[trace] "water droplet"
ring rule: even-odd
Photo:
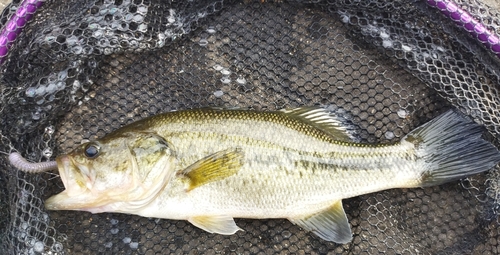
[[[118,224],[119,221],[116,219],[111,219],[110,221],[112,225],[114,225]]]
[[[32,87],[31,87],[27,89],[26,92],[26,96],[29,97],[34,97],[36,94],[36,89]]]
[[[45,88],[44,86],[40,86],[35,90],[35,94],[38,96],[45,94],[46,90],[45,92]]]
[[[389,131],[388,131],[385,133],[385,137],[390,140],[394,138],[395,136],[393,132]]]
[[[42,117],[41,116],[40,112],[37,111],[37,112],[32,113],[32,119],[37,120],[38,120]]]
[[[120,23],[117,21],[113,21],[110,25],[110,26],[112,30],[116,30],[116,29],[120,28]]]
[[[20,226],[21,228],[21,229],[25,230],[28,229],[29,225],[25,222],[22,222]]]
[[[142,7],[138,7],[137,10],[138,13],[145,14],[148,12],[148,8],[145,6],[140,6]]]
[[[88,64],[88,66],[94,69],[97,67],[97,62],[95,61],[89,61]]]
[[[217,71],[219,71],[223,69],[224,68],[220,65],[216,64],[213,68]]]
[[[19,233],[18,237],[23,240],[25,239],[27,235],[26,232],[23,231]]]
[[[224,93],[223,91],[219,90],[218,90],[214,92],[214,96],[217,97],[222,97]]]
[[[54,126],[50,125],[51,126],[47,126],[45,129],[45,133],[49,135],[52,135],[53,134],[55,130]]]
[[[198,18],[201,18],[199,19],[206,17],[207,15],[207,13],[205,12],[199,12],[198,14]]]
[[[290,238],[291,236],[291,232],[286,230],[282,232],[282,236],[285,238]]]
[[[125,15],[125,20],[127,21],[131,21],[133,18],[133,14],[129,13],[130,14]]]
[[[43,213],[41,216],[41,217],[44,223],[45,222],[49,222],[50,219],[47,213]]]
[[[83,51],[83,47],[79,46],[75,46],[71,48],[71,51],[75,54],[81,54]]]
[[[221,74],[222,74],[227,76],[231,74],[231,71],[228,69],[224,68],[221,70]]]
[[[103,36],[104,32],[103,34],[103,30],[97,30],[91,35],[96,38],[101,38],[99,37]]]
[[[397,115],[401,118],[406,118],[408,114],[406,110],[402,109],[400,109],[397,111]]]
[[[119,231],[119,229],[117,228],[113,228],[109,231],[113,234],[117,234]]]
[[[113,53],[113,49],[111,48],[105,48],[103,52],[105,56],[106,55],[111,55]]]
[[[216,32],[216,31],[214,27],[213,26],[209,26],[207,29],[207,32],[211,34],[217,33]]]
[[[409,52],[413,49],[411,47],[406,45],[402,45],[402,50],[406,52]]]
[[[145,18],[141,15],[136,15],[133,17],[133,21],[139,23],[141,23],[144,19]]]
[[[61,81],[59,82],[57,82],[56,85],[57,90],[61,90],[64,89],[65,85],[65,82]]]
[[[163,33],[159,33],[158,35],[158,39],[161,40],[165,40],[166,39],[166,35]]]
[[[243,77],[238,77],[236,80],[236,81],[238,84],[242,84],[242,85],[246,83],[246,79]]]
[[[392,48],[393,44],[394,43],[390,40],[383,40],[382,45],[384,48]]]
[[[62,252],[63,248],[63,245],[60,243],[55,243],[53,246],[54,251],[58,252]]]
[[[68,74],[68,71],[66,70],[64,70],[58,73],[58,80],[60,80],[61,81],[66,79]]]
[[[341,15],[341,19],[343,23],[348,23],[350,19],[350,17],[346,15]]]
[[[126,243],[130,243],[131,242],[131,238],[129,237],[125,237],[124,239],[123,237],[123,242]]]
[[[37,252],[42,253],[44,250],[44,243],[40,241],[36,241],[33,246],[34,251]]]
[[[44,157],[49,158],[53,155],[53,150],[51,148],[48,148],[44,149],[42,153]]]
[[[105,248],[111,248],[113,245],[113,243],[111,242],[107,242],[104,244]]]
[[[208,40],[203,38],[204,39],[200,39],[199,44],[200,46],[204,47],[208,45]]]
[[[93,24],[89,24],[88,28],[91,29],[96,29],[100,26],[96,23],[91,23]]]
[[[71,35],[73,36],[69,36],[66,40],[67,45],[71,46],[77,44],[78,42],[78,37]]]
[[[81,83],[77,80],[76,79],[73,83],[73,85],[72,85],[74,90],[79,89],[81,87]]]
[[[48,84],[48,85],[46,89],[46,92],[50,94],[51,93],[55,92],[56,88],[56,84],[52,83]]]
[[[52,42],[56,40],[56,37],[54,36],[46,36],[45,39],[46,42]]]
[[[225,84],[227,84],[231,83],[231,79],[227,76],[225,76],[221,78],[221,82]]]
[[[138,247],[138,242],[131,242],[129,245],[131,249],[137,249]]]
[[[147,25],[145,24],[140,24],[137,29],[138,31],[142,32],[146,32],[147,30]]]

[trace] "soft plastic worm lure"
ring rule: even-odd
[[[9,161],[11,165],[20,170],[25,172],[32,173],[37,173],[44,172],[57,169],[57,165],[56,161],[52,161],[35,163],[28,162],[22,155],[16,152],[12,152],[9,156]]]

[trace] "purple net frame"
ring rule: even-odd
[[[15,13],[13,14],[5,25],[0,32],[0,63],[4,62],[5,58],[8,54],[10,48],[27,23],[33,16],[33,15],[39,7],[43,5],[44,1],[36,0],[24,0],[19,6]]]
[[[435,7],[441,11],[445,15],[451,19],[457,24],[461,26],[493,52],[498,57],[500,57],[500,40],[498,36],[493,32],[488,30],[484,24],[477,20],[473,18],[471,14],[464,10],[459,7],[455,2],[448,0],[427,0],[427,2],[430,6]]]
[[[445,15],[451,19],[457,24],[465,29],[479,41],[492,51],[496,55],[500,58],[500,38],[493,32],[488,30],[484,24],[473,18],[471,14],[461,8],[454,2],[450,0],[425,0],[429,5],[438,9]],[[27,23],[33,16],[37,9],[43,5],[44,0],[24,0],[13,15],[10,18],[7,23],[0,32],[0,64],[3,63],[8,53],[10,48]]]

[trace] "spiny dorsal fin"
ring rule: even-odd
[[[241,229],[237,226],[233,218],[229,216],[219,215],[214,216],[201,216],[191,217],[187,220],[197,227],[202,229],[210,233],[215,233],[225,235],[231,235]]]
[[[352,234],[348,220],[343,208],[341,199],[327,209],[318,213],[301,218],[297,219],[288,219],[293,223],[298,225],[308,231],[312,232],[320,237],[325,240],[343,244],[352,241]]]
[[[300,121],[306,123],[319,129],[331,135],[337,140],[351,142],[354,140],[353,136],[349,134],[347,129],[345,125],[338,116],[336,116],[329,112],[325,109],[318,107],[299,107],[301,108],[287,109],[280,110],[289,117]]]
[[[222,180],[237,173],[243,164],[244,155],[242,150],[238,148],[234,149],[229,149],[212,154],[196,162],[184,170],[178,173],[177,175],[185,179],[187,184],[186,191],[190,191],[198,187],[211,182]]]

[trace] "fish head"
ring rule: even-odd
[[[48,199],[45,205],[48,210],[80,210],[94,212],[117,212],[121,210],[131,210],[135,207],[139,208],[147,204],[156,197],[168,182],[174,171],[175,157],[173,148],[167,141],[155,133],[128,132],[123,134],[114,134],[99,140],[85,143],[66,155],[62,155],[56,158],[60,176],[65,187],[64,191]]]

